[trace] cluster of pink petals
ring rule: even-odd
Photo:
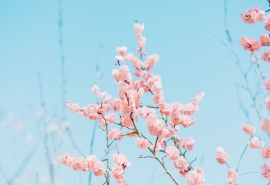
[[[128,66],[123,65],[123,66],[120,67],[118,71],[118,69],[114,69],[112,72],[113,75],[116,81],[130,82],[132,78],[130,73],[129,70]]]
[[[270,45],[270,38],[268,34],[264,34],[262,35],[261,35],[260,39],[261,45],[266,46],[266,45]]]
[[[143,138],[138,138],[137,137],[136,142],[137,147],[144,149],[147,149],[149,144],[148,145],[148,140]]]
[[[124,59],[125,61],[127,57],[126,56],[127,47],[125,46],[121,46],[123,47],[117,47],[116,50],[117,54],[115,58],[120,62],[124,61]]]
[[[253,137],[248,143],[249,147],[252,148],[259,148],[260,149],[264,147],[264,143],[262,140],[261,143],[257,137]]]
[[[268,15],[265,20],[265,28],[266,30],[270,31],[270,15]]]
[[[110,130],[108,134],[108,138],[111,140],[115,140],[113,139],[117,140],[121,140],[123,137],[122,132],[117,128],[113,128],[115,129]]]
[[[238,177],[238,173],[233,169],[228,169],[227,176],[227,178],[226,185],[238,185],[237,181]]]
[[[267,109],[270,110],[270,94],[269,96],[265,98],[265,101]]]
[[[229,156],[228,155],[222,147],[218,147],[217,150],[216,157],[217,161],[221,164],[225,164],[227,161]]]
[[[262,59],[267,62],[270,62],[270,50],[266,50],[268,51],[264,51],[262,55]]]
[[[185,176],[189,170],[189,166],[190,166],[189,162],[182,156],[178,157],[175,161],[174,159],[174,164],[175,168],[179,169],[179,172],[181,176],[185,177]]]
[[[192,138],[183,138],[185,139],[181,139],[181,147],[186,150],[189,151],[193,150],[193,149],[195,145],[195,140]]]
[[[264,82],[266,90],[269,90],[270,92],[270,78],[266,79],[268,80],[264,80],[266,81]]]
[[[152,55],[148,56],[147,60],[143,63],[143,66],[148,70],[152,69],[154,66],[154,64],[158,62],[159,60],[159,55],[157,54]]]
[[[77,157],[70,157],[66,154],[62,155],[64,156],[59,156],[58,158],[61,163],[67,166],[71,167],[75,170],[86,171],[91,172],[89,171],[93,171],[96,176],[100,176],[104,175],[105,171],[104,167],[102,162],[97,159],[95,155],[93,156],[91,156],[91,155],[86,158],[81,157],[75,158]]]
[[[266,179],[270,181],[270,168],[267,164],[263,164],[263,166],[261,166],[262,174],[262,176],[266,178]]]
[[[107,94],[108,96],[108,93],[106,92],[100,92],[99,87],[97,85],[93,85],[91,90],[92,90],[93,93],[100,99],[104,98]]]
[[[180,154],[179,150],[174,146],[168,146],[165,151],[166,151],[166,153],[167,157],[171,160],[175,160],[179,158],[179,154]]]
[[[255,134],[256,130],[257,129],[249,124],[243,124],[242,126],[242,130],[247,134],[251,135]]]
[[[146,36],[145,38],[142,34],[143,29],[144,31],[144,24],[140,24],[136,23],[136,25],[135,23],[133,27],[135,30],[135,37],[139,39],[139,43],[138,44],[139,48],[137,48],[137,53],[141,54],[142,55],[146,55],[146,52],[143,50],[141,49],[145,47],[146,41]]]
[[[249,23],[250,24],[255,23],[261,21],[263,21],[265,17],[265,11],[262,10],[261,11],[259,6],[255,6],[254,8],[250,9],[248,9],[245,13],[241,14],[242,19],[245,23]]]
[[[270,158],[270,147],[265,147],[263,148],[262,149],[261,154],[264,159],[266,159]]]
[[[188,176],[186,180],[187,184],[188,185],[203,185],[205,180],[204,176],[204,172],[203,172],[202,168],[198,167],[194,170],[190,170],[188,173]]]
[[[248,39],[247,37],[242,37],[240,41],[240,43],[244,48],[244,49],[249,51],[250,53],[254,53],[256,51],[260,49],[261,45],[260,41],[258,41],[253,38]]]
[[[112,169],[112,174],[113,178],[118,182],[116,183],[123,185],[127,185],[127,184],[124,179],[124,172],[125,168],[131,165],[131,164],[127,159],[125,155],[121,154],[119,154],[115,153],[114,155],[113,153],[113,159],[115,163]]]
[[[261,121],[260,125],[261,129],[266,132],[269,133],[270,133],[270,120],[266,118],[265,118]]]
[[[102,104],[89,104],[88,106],[84,107],[80,107],[77,103],[75,104],[71,103],[71,102],[69,99],[66,105],[68,109],[77,113],[78,115],[87,117],[92,120],[98,120],[101,125],[104,126],[107,124],[108,124],[112,123],[116,121],[116,115],[113,113],[106,116],[105,114],[113,109],[113,103],[111,100],[111,96],[106,93],[105,98],[104,96],[100,96],[100,97],[104,97]],[[96,88],[94,88],[95,92],[99,97],[100,93]]]

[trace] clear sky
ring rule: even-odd
[[[159,53],[160,59],[152,73],[161,75],[166,102],[178,101],[184,104],[192,101],[195,95],[203,91],[207,94],[200,105],[200,110],[196,115],[197,123],[188,129],[181,128],[178,134],[182,137],[193,137],[196,142],[195,150],[187,154],[190,161],[197,157],[194,166],[202,166],[205,171],[206,183],[221,185],[225,183],[227,167],[218,164],[215,159],[216,147],[223,146],[229,155],[229,164],[235,169],[240,156],[249,138],[241,130],[241,125],[250,121],[259,130],[259,120],[254,109],[251,105],[251,99],[247,92],[240,88],[240,96],[237,95],[236,84],[244,84],[244,79],[231,56],[231,52],[220,41],[227,42],[224,27],[224,5],[222,0],[188,1],[173,0],[163,1],[159,0],[137,1],[104,0],[96,1],[82,0],[76,1],[62,0],[63,25],[62,29],[65,60],[66,98],[83,106],[97,102],[90,90],[96,79],[95,66],[101,44],[101,56],[100,72],[103,77],[100,84],[101,90],[108,91],[113,97],[117,97],[117,90],[111,74],[115,61],[116,47],[127,46],[128,50],[135,53],[137,42],[134,36],[133,24],[136,19],[145,25],[144,35],[147,39],[146,50],[148,54]],[[61,96],[61,70],[58,28],[58,0],[37,1],[0,0],[0,149],[0,164],[7,177],[11,178],[15,170],[34,145],[40,143],[37,150],[18,179],[17,184],[25,184],[29,181],[34,182],[34,173],[39,184],[50,184],[43,179],[49,178],[46,165],[38,121],[33,115],[40,105],[39,88],[37,73],[40,72],[47,115],[56,116],[61,110],[62,101]],[[133,165],[125,172],[127,182],[131,185],[161,185],[174,183],[165,175],[157,176],[164,172],[155,161],[148,159],[136,159],[140,154],[147,155],[147,152],[137,149],[133,138],[119,143],[119,150],[126,155]],[[239,56],[244,70],[250,66],[251,58],[249,54],[240,47],[239,40],[244,35],[258,39],[261,33],[265,33],[262,22],[252,26],[241,21],[240,14],[257,4],[264,10],[269,8],[267,1],[236,1],[228,0],[228,27],[231,32],[235,49]],[[75,141],[85,155],[89,155],[89,144],[94,122],[66,110],[67,119]],[[87,184],[88,173],[76,172],[64,166],[58,165],[57,177],[59,185]],[[247,149],[240,168],[240,173],[251,171],[258,171],[263,161],[258,150]],[[239,184],[252,185],[266,185],[267,181],[257,173],[239,177]],[[95,142],[94,153],[102,159],[105,141],[102,131],[98,129]],[[254,93],[259,88],[258,79],[254,65],[250,71],[248,80]],[[60,154],[66,152],[79,156],[68,138],[64,135],[64,142],[60,150]],[[172,172],[182,184],[186,184],[168,160],[167,162]],[[243,112],[239,107],[239,96],[250,116],[249,121]],[[258,130],[258,136],[265,140],[266,146],[270,143],[266,135]],[[103,177],[94,177],[93,184],[97,185],[103,183]],[[263,63],[262,67],[264,72],[269,75],[270,67]],[[140,127],[146,133],[145,123],[141,120]],[[0,185],[6,182],[0,173]],[[266,108],[261,108],[262,114]],[[111,184],[116,184],[113,179]]]

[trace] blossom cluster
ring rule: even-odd
[[[146,37],[143,35],[144,25],[136,23],[133,27],[135,30],[135,36],[138,40],[138,46],[136,49],[136,54],[129,52],[126,46],[117,47],[116,49],[115,64],[118,68],[112,70],[114,81],[118,88],[118,97],[114,98],[106,91],[102,92],[97,85],[92,85],[92,91],[101,102],[94,104],[90,104],[84,107],[80,107],[77,103],[67,102],[67,108],[72,111],[91,120],[98,120],[101,130],[106,131],[107,135],[107,146],[108,148],[112,145],[108,143],[108,139],[112,142],[120,142],[127,136],[132,137],[136,137],[135,142],[137,147],[143,149],[148,149],[155,159],[161,161],[157,154],[159,152],[165,152],[167,157],[173,161],[174,166],[179,172],[179,174],[185,178],[188,185],[203,185],[205,180],[203,171],[201,167],[193,168],[185,156],[186,152],[192,151],[195,146],[195,141],[192,137],[188,138],[181,138],[177,134],[180,127],[187,128],[193,125],[196,121],[193,115],[199,110],[199,103],[205,95],[203,92],[195,96],[192,102],[186,104],[182,104],[176,101],[171,103],[166,102],[162,88],[161,77],[150,72],[159,60],[159,54],[153,54],[143,59],[146,54],[145,48],[146,44]],[[111,173],[118,184],[127,185],[127,183],[124,179],[124,170],[132,164],[127,160],[125,155],[118,152],[112,156],[115,163],[112,168],[109,167],[108,158],[106,159],[107,163],[107,168],[106,173]],[[138,124],[139,117],[141,117],[149,133],[152,137],[156,137],[155,142],[152,142],[139,131]],[[153,105],[144,105],[141,98],[146,94],[150,94]],[[126,62],[130,62],[134,68],[134,77],[128,65],[122,65]],[[68,166],[73,167],[73,165],[68,165],[64,162],[64,157],[59,157],[60,162]],[[82,165],[79,169],[83,171],[90,171]],[[80,158],[84,162],[87,159]],[[161,164],[166,170],[165,164]],[[170,172],[165,172],[171,176]]]
[[[125,155],[121,154],[119,154],[115,153],[114,155],[113,153],[113,159],[115,163],[113,167],[112,168],[112,175],[115,180],[116,178],[117,183],[121,184],[122,185],[127,185],[126,181],[124,179],[124,172],[125,168],[131,165],[131,163],[127,160]]]
[[[85,158],[81,157],[75,158],[77,157],[69,157],[68,154],[64,154],[63,156],[59,156],[58,158],[61,163],[67,166],[71,167],[75,170],[78,170],[86,172],[86,171],[90,172],[91,170],[96,176],[100,176],[104,175],[105,171],[103,163],[97,159],[95,155],[91,155]]]

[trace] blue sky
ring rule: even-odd
[[[195,149],[187,156],[191,160],[198,157],[194,165],[198,166],[202,165],[205,170],[206,183],[215,184],[225,184],[227,167],[219,165],[215,159],[215,151],[218,146],[223,146],[230,156],[229,164],[235,168],[241,153],[249,137],[241,131],[241,125],[248,121],[239,106],[236,84],[244,84],[243,77],[230,56],[230,51],[221,44],[219,40],[227,42],[224,30],[224,5],[222,0],[190,1],[118,1],[68,1],[62,0],[63,24],[63,41],[65,60],[66,87],[67,91],[66,98],[83,106],[96,101],[90,90],[96,78],[95,66],[100,46],[102,44],[100,71],[103,76],[101,83],[101,89],[109,92],[113,97],[117,97],[117,90],[112,77],[111,72],[114,67],[115,48],[124,45],[128,47],[128,51],[135,52],[137,41],[134,36],[133,24],[135,20],[145,24],[146,50],[148,54],[159,53],[160,59],[152,73],[161,75],[166,102],[178,101],[182,103],[187,103],[192,101],[195,95],[203,91],[207,94],[200,105],[200,110],[196,115],[197,123],[189,129],[180,129],[179,135],[183,137],[193,137],[197,143]],[[14,112],[14,122],[23,124],[22,130],[18,131],[2,126],[0,132],[0,138],[1,154],[0,163],[7,176],[11,177],[15,169],[34,144],[40,140],[37,120],[33,115],[33,108],[38,108],[40,103],[37,73],[40,71],[47,114],[54,115],[61,110],[61,78],[60,51],[58,41],[58,1],[14,1],[0,0],[0,123],[7,123]],[[228,0],[228,25],[234,40],[234,45],[245,70],[250,66],[251,56],[239,46],[239,40],[243,36],[258,38],[261,33],[265,33],[262,23],[251,25],[243,23],[239,15],[249,8],[258,5],[265,11],[268,7],[267,1],[234,1]],[[136,159],[138,155],[148,153],[135,148],[134,139],[128,139],[119,144],[120,150],[128,156],[133,165],[125,174],[128,184],[173,184],[166,175],[156,177],[164,171],[150,159]],[[70,129],[76,142],[85,155],[89,154],[89,142],[92,134],[93,122],[65,110],[70,125]],[[38,171],[39,177],[48,176],[44,162],[44,150],[40,145],[37,152],[21,176],[25,181],[31,173]],[[63,166],[59,166],[57,175],[60,184],[87,184],[87,174],[72,171]],[[263,162],[258,151],[248,149],[241,165],[240,172],[257,171]],[[251,105],[250,97],[245,91],[241,90],[241,99],[248,110],[253,124],[258,128],[259,122]],[[268,184],[259,174],[252,174],[239,177],[239,184]],[[104,137],[101,131],[97,130],[96,141],[94,150],[97,156],[103,156]],[[253,66],[249,79],[253,92],[258,88],[258,79]],[[78,155],[66,137],[65,142],[59,153],[69,152]],[[172,165],[168,165],[179,181],[185,184]],[[262,67],[265,74],[270,73],[270,67],[263,63]],[[268,145],[270,140],[260,131],[259,135]],[[102,183],[103,178],[94,178],[93,183],[98,184]],[[33,138],[28,142],[23,142],[27,135]],[[0,184],[5,184],[4,178],[0,175]],[[143,121],[140,126],[146,132]],[[130,150],[128,146],[133,145],[134,149]]]

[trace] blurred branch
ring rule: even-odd
[[[11,184],[7,177],[6,176],[5,172],[4,174],[4,169],[3,171],[1,164],[0,166],[0,170],[2,174],[8,185],[12,185]]]
[[[254,108],[256,112],[258,119],[261,120],[262,118],[262,116],[260,114],[259,107],[257,106],[256,99],[256,93],[255,96],[252,92],[248,78],[248,75],[250,71],[250,69],[249,68],[246,72],[243,68],[240,62],[239,56],[238,55],[234,48],[233,41],[229,29],[228,30],[227,13],[228,9],[227,4],[227,0],[224,0],[224,28],[226,35],[228,44],[222,44],[225,45],[230,50],[233,56],[233,58],[244,79],[246,91],[247,91],[252,101],[252,105]],[[247,115],[247,112],[244,111],[245,115]],[[239,103],[241,104],[239,105],[243,107],[243,104]],[[242,110],[244,109],[242,108],[241,108]]]
[[[100,85],[100,80],[101,78],[100,73],[100,69],[101,55],[102,43],[99,48],[98,53],[96,65],[96,83],[99,87]],[[96,131],[98,122],[96,121],[98,120],[96,120],[93,126],[92,132],[92,136],[90,142],[90,153],[92,156],[93,152],[94,144]],[[88,185],[91,185],[92,177],[92,173],[89,173],[88,180]]]
[[[12,177],[11,177],[9,182],[11,183],[9,184],[13,184],[14,180],[21,174],[26,166],[34,155],[38,147],[38,143],[35,143],[35,144],[31,149],[27,156],[24,158],[22,162],[18,167],[16,171]],[[2,168],[1,169],[2,171]]]

